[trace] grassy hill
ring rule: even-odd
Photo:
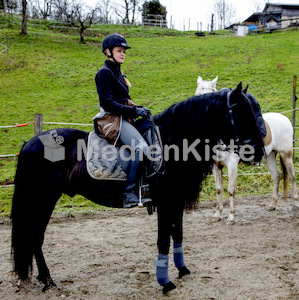
[[[249,86],[249,90],[259,101],[263,112],[280,112],[292,109],[292,85],[293,75],[298,74],[299,60],[298,56],[299,40],[299,31],[286,31],[269,34],[235,37],[231,33],[221,32],[213,36],[196,37],[193,32],[182,32],[159,28],[146,28],[134,26],[95,26],[87,32],[86,43],[79,43],[79,34],[64,28],[51,27],[49,22],[32,20],[29,25],[27,36],[20,36],[19,23],[11,23],[0,14],[0,43],[5,41],[7,36],[9,43],[9,53],[0,53],[0,85],[1,125],[12,125],[18,123],[33,122],[34,113],[42,113],[46,122],[62,122],[91,123],[92,118],[98,111],[97,107],[98,99],[94,81],[94,76],[103,63],[105,58],[101,51],[101,41],[105,35],[114,32],[119,32],[126,36],[131,49],[127,51],[126,61],[122,68],[133,85],[130,93],[134,102],[151,108],[153,113],[157,113],[175,102],[182,101],[193,95],[196,88],[196,80],[199,75],[206,79],[212,79],[219,75],[217,89],[225,87],[234,88],[240,81]],[[33,137],[33,125],[25,127],[0,129],[0,154],[18,153],[23,142]],[[238,194],[270,192],[272,187],[270,176],[260,176],[238,177]],[[1,159],[0,180],[13,179],[17,161],[10,159]],[[6,213],[11,200],[13,188],[0,188],[0,212]],[[213,179],[209,179],[204,186],[202,200],[215,199]],[[268,171],[264,167],[256,168],[242,167],[241,173]],[[75,202],[84,207],[91,203],[81,197],[76,197]],[[61,206],[69,206],[69,197],[64,197]],[[56,127],[52,125],[44,125],[44,131]],[[79,129],[92,130],[86,126]],[[296,157],[296,168],[299,161]],[[291,118],[291,113],[286,114]]]

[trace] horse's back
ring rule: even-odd
[[[289,119],[285,116],[279,113],[269,112],[271,113],[267,113],[263,114],[263,118],[268,124],[270,128],[272,135],[272,142],[270,146],[271,146],[272,150],[277,150],[275,151],[281,152],[290,151],[291,148],[292,150],[293,144],[293,128],[291,123]]]
[[[17,169],[15,179],[16,185],[24,186],[34,178],[34,182],[39,184],[44,182],[46,177],[48,181],[55,181],[56,179],[62,177],[58,174],[66,174],[68,165],[70,165],[70,161],[74,161],[77,156],[77,145],[79,140],[87,141],[86,140],[88,136],[88,132],[66,128],[59,128],[46,131],[33,137],[23,145],[18,158]]]
[[[69,147],[77,144],[78,140],[82,139],[86,140],[89,133],[85,131],[68,128],[58,128],[56,129],[52,129],[41,133],[33,137],[28,141],[24,144],[20,152],[20,155],[27,153],[34,153],[38,152],[43,151],[47,144],[46,142],[51,142],[51,137],[53,138],[52,142],[57,144],[48,145],[50,148],[61,144],[61,147]],[[60,142],[55,142],[55,138],[61,137]],[[43,138],[48,136],[48,139]]]

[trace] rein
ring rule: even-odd
[[[235,140],[237,144],[238,148],[237,152],[239,152],[240,144],[240,142],[235,125],[235,121],[234,120],[232,108],[238,104],[235,104],[231,105],[230,102],[230,97],[232,92],[228,92],[227,95],[227,104],[228,110],[230,117],[231,122],[234,132],[235,136]]]

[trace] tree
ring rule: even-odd
[[[109,16],[111,9],[111,1],[109,0],[103,0],[99,3],[100,7],[100,11],[102,12],[102,21],[107,24],[108,22],[109,24]]]
[[[166,24],[166,13],[167,15],[166,7],[160,4],[159,0],[153,0],[151,1],[145,1],[143,5],[142,15],[144,24],[155,26],[157,25],[157,20],[159,19],[164,22],[163,27],[165,26],[166,28],[165,22]]]
[[[10,1],[3,0],[6,1],[6,7],[8,11],[9,15],[9,18],[12,18],[13,13],[17,13],[18,7],[18,1],[16,0],[8,0]]]
[[[40,1],[41,0],[37,0],[38,11],[37,13],[39,18],[40,16],[44,19],[49,18],[47,17],[51,16],[53,3],[55,1],[51,0],[43,0],[41,4]]]
[[[4,10],[4,14],[6,17],[6,5],[5,0],[0,0],[0,10]]]
[[[115,11],[116,15],[120,17],[122,19],[122,23],[125,24],[135,24],[136,14],[140,5],[142,1],[143,0],[123,0],[123,4],[119,7],[115,7]]]
[[[215,0],[214,5],[214,9],[216,17],[217,15],[218,20],[218,24],[220,29],[224,29],[226,25],[228,25],[233,17],[235,16],[236,12],[235,8],[233,6],[229,1],[223,0]]]
[[[131,24],[135,24],[136,10],[138,10],[138,7],[141,2],[142,1],[136,0],[130,0],[132,4],[132,15]]]
[[[65,21],[69,26],[74,27],[79,29],[80,37],[80,41],[83,42],[85,41],[85,30],[91,26],[96,20],[98,16],[97,17],[98,8],[83,8],[87,6],[83,3],[69,2],[66,0],[56,0],[56,17],[60,20]]]

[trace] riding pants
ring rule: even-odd
[[[120,136],[119,138],[122,143],[122,144],[131,146],[133,151],[134,150],[140,150],[146,157],[148,149],[148,145],[142,136],[134,126],[130,123],[122,119],[122,123],[120,132]]]

